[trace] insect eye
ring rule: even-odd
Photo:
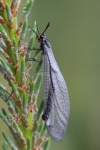
[[[38,40],[36,41],[40,42],[41,41],[41,37],[40,36],[35,38]]]

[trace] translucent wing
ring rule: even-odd
[[[49,133],[52,137],[54,139],[57,141],[61,141],[63,139],[66,129],[68,121],[69,115],[69,99],[67,91],[62,82],[61,76],[52,71],[52,76],[53,86],[53,90],[52,94],[53,93],[51,98],[52,104],[51,110],[49,114],[49,116],[46,122],[46,123]],[[50,91],[52,88],[51,86],[51,88]]]
[[[52,51],[51,47],[48,41],[46,41],[47,43],[45,46],[44,50],[46,51],[45,59],[47,59],[49,68],[48,71],[49,76],[45,76],[48,77],[44,79],[44,84],[46,84],[48,79],[49,79],[48,93],[44,100],[46,105],[45,106],[44,116],[46,116],[45,118],[48,131],[50,135],[53,139],[57,141],[61,141],[63,139],[66,129],[68,121],[69,115],[69,99],[68,92],[65,81],[63,77],[57,64],[53,54]],[[44,91],[46,91],[46,87],[44,85]],[[48,46],[49,44],[49,48]]]

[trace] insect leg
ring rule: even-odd
[[[33,61],[42,62],[42,54],[43,54],[42,52],[40,59],[40,61],[39,61],[33,57],[34,58],[29,58],[28,61]],[[42,50],[39,48],[35,48],[32,50]]]
[[[39,61],[34,58],[29,58],[28,61],[32,61],[41,62]]]
[[[32,48],[27,48],[30,50],[42,50],[39,48],[32,47],[34,48],[30,49]]]

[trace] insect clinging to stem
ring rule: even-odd
[[[36,35],[37,40],[40,44],[40,48],[39,48],[42,52],[42,62],[43,80],[43,101],[44,106],[43,110],[44,110],[42,117],[42,118],[45,122],[50,136],[56,141],[58,141],[58,142],[62,140],[65,134],[68,122],[69,115],[70,109],[69,96],[66,84],[64,79],[58,66],[52,51],[51,45],[47,39],[46,38],[46,34],[44,34],[47,29],[50,25],[50,22],[49,22],[46,27],[42,34],[40,34],[38,29],[37,27],[38,34],[30,27]]]

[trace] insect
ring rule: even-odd
[[[42,62],[43,80],[43,96],[44,108],[44,112],[42,116],[42,119],[45,120],[46,125],[50,136],[56,141],[58,141],[58,142],[62,140],[66,131],[67,126],[68,122],[70,108],[69,97],[67,87],[64,79],[62,75],[55,59],[52,50],[51,45],[47,39],[46,38],[45,32],[49,26],[50,25],[50,21],[41,35],[40,35],[37,27],[38,34],[30,27],[36,35],[38,43],[39,41],[40,43],[40,48],[39,48],[42,52]]]

